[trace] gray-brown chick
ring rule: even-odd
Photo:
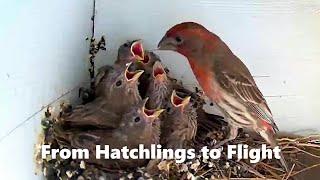
[[[118,50],[117,60],[116,60],[114,65],[112,66],[108,65],[102,66],[102,67],[98,69],[98,72],[95,78],[95,86],[97,90],[96,90],[95,94],[96,96],[100,96],[104,93],[99,92],[102,91],[100,90],[105,88],[104,84],[106,80],[111,73],[121,73],[122,70],[127,68],[127,65],[128,67],[130,63],[133,63],[130,68],[130,70],[135,69],[133,70],[137,70],[137,68],[134,68],[134,63],[137,61],[142,60],[144,56],[144,52],[142,44],[140,40],[135,40],[133,41],[129,41],[121,45]]]
[[[165,145],[168,148],[176,149],[183,148],[187,148],[188,144],[194,139],[197,131],[197,118],[196,109],[193,108],[190,102],[190,96],[183,98],[178,96],[175,90],[172,93],[170,100],[171,104],[168,110],[166,117],[162,122],[161,127],[161,144]]]
[[[118,127],[119,127],[121,116],[113,111],[109,111],[105,106],[109,106],[109,103],[101,98],[98,98],[91,102],[84,105],[80,105],[74,108],[71,112],[65,113],[63,113],[59,119],[59,121],[63,126],[72,128],[77,127],[97,127],[101,128],[114,129]]]
[[[148,102],[148,106],[152,108],[157,108],[159,107],[164,108],[169,101],[173,88],[173,84],[172,83],[168,77],[167,74],[162,65],[159,61],[156,61],[153,66],[152,72],[151,75],[149,79],[150,82],[146,93],[146,96],[150,98]]]
[[[117,60],[115,61],[115,65],[122,66],[120,67],[125,67],[128,63],[133,62],[139,60],[143,60],[145,55],[144,56],[144,51],[143,46],[141,40],[132,40],[134,41],[129,41],[125,43],[119,47],[118,52]]]
[[[78,106],[69,113],[63,113],[60,119],[63,124],[71,126],[96,126],[105,128],[109,128],[113,129],[119,127],[119,119],[121,114],[128,111],[131,107],[135,105],[141,101],[141,97],[138,90],[138,80],[144,70],[138,70],[134,72],[129,72],[128,67],[121,71],[118,69],[111,70],[107,78],[102,80],[101,84],[96,89],[99,96],[91,102],[84,105]]]
[[[101,82],[108,77],[109,73],[115,70],[116,69],[125,69],[126,67],[129,63],[141,60],[144,58],[144,52],[142,44],[140,40],[135,40],[133,41],[129,41],[120,46],[118,50],[118,55],[114,65],[113,66],[107,65],[104,66],[99,68],[97,74],[94,79],[94,84],[95,84],[94,88],[90,89],[82,88],[79,89],[79,98],[80,96],[84,104],[85,104],[94,100],[97,96],[102,95],[100,94],[99,93],[99,89],[98,91],[94,90],[97,88],[100,89],[102,85],[101,86]]]
[[[137,66],[141,69],[145,70],[145,73],[150,75],[152,74],[153,64],[154,66],[155,62],[160,61],[161,63],[160,57],[154,53],[149,51],[144,51],[144,58],[142,59],[138,59],[140,60],[136,61]]]
[[[132,107],[128,112],[123,115],[121,122],[120,127],[114,130],[93,130],[85,132],[67,131],[62,131],[59,127],[55,128],[55,132],[56,136],[59,141],[59,144],[70,144],[72,148],[89,149],[90,153],[90,158],[88,162],[97,164],[107,169],[122,168],[137,167],[143,165],[148,161],[144,160],[135,160],[131,159],[125,160],[126,159],[115,160],[95,159],[95,152],[96,145],[109,145],[110,149],[113,148],[121,149],[123,146],[127,146],[130,149],[137,148],[139,144],[143,144],[146,149],[150,147],[151,144],[158,144],[160,136],[160,123],[158,119],[159,116],[163,110],[161,109],[148,109],[145,107],[147,100],[147,98],[135,106]]]
[[[108,73],[107,77],[103,78],[97,86],[96,91],[97,99],[102,99],[100,100],[105,101],[102,108],[114,112],[118,114],[121,113],[126,112],[129,107],[136,104],[142,100],[138,89],[139,81],[140,76],[143,74],[144,70],[128,71],[132,63],[130,63],[125,69],[119,68],[115,68]]]
[[[144,51],[144,58],[133,62],[134,65],[131,66],[130,70],[133,69],[138,70],[136,69],[144,70],[144,72],[140,79],[139,90],[142,97],[147,97],[146,94],[147,89],[150,83],[150,78],[152,74],[152,72],[153,66],[156,61],[160,61],[159,57],[155,54],[152,52]]]

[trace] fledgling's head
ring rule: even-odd
[[[134,41],[129,41],[120,46],[118,50],[118,57],[116,63],[119,64],[124,64],[137,60],[143,60],[144,58],[144,51],[143,46],[141,40],[132,40]]]
[[[203,49],[208,47],[205,47],[207,43],[206,42],[214,40],[218,37],[209,31],[203,26],[197,23],[193,22],[184,22],[174,26],[167,31],[165,35],[161,40],[158,45],[158,49],[161,50],[172,50],[180,53],[188,57],[189,56],[195,55],[203,52]]]
[[[191,97],[190,96],[184,97],[185,98],[179,96],[175,90],[174,89],[171,95],[170,101],[173,108],[175,109],[179,109],[181,113],[184,109],[189,105]]]
[[[139,61],[145,65],[143,66],[148,66],[152,67],[153,65],[156,61],[160,61],[160,57],[154,53],[150,51],[145,51],[144,55],[144,59]]]
[[[153,79],[155,84],[162,84],[166,82],[167,80],[167,74],[161,63],[158,61],[156,61],[153,66],[152,73],[152,79]]]
[[[120,132],[130,134],[131,137],[136,138],[148,138],[146,137],[141,137],[144,136],[148,136],[155,132],[153,132],[153,130],[155,121],[159,121],[158,116],[159,118],[160,114],[165,110],[161,109],[148,109],[146,108],[146,104],[148,100],[148,98],[146,98],[139,103],[135,106],[132,106],[132,107],[128,112],[123,115],[119,130]]]
[[[107,95],[111,96],[116,98],[129,96],[130,97],[136,96],[140,96],[138,90],[139,79],[144,72],[144,70],[135,70],[133,71],[129,70],[133,63],[129,63],[127,67],[124,69],[121,68],[116,70],[108,77],[107,82],[105,85]]]

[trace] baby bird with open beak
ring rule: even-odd
[[[169,100],[170,95],[172,91],[173,90],[171,81],[168,78],[167,74],[160,61],[156,61],[153,66],[152,72],[150,78],[149,77],[150,82],[146,94],[146,96],[150,98],[149,103],[148,105],[153,108],[157,108],[159,107],[163,108]]]
[[[116,69],[109,73],[108,77],[102,80],[96,90],[97,91],[98,99],[102,99],[105,103],[103,104],[104,108],[117,113],[122,113],[126,111],[129,107],[141,101],[142,99],[138,90],[139,80],[140,76],[145,72],[143,70],[139,70],[131,71],[129,70],[132,63],[131,63],[124,69]],[[127,101],[119,101],[119,98],[125,99]]]
[[[193,108],[190,102],[190,96],[183,98],[177,95],[176,91],[173,89],[170,100],[171,104],[168,110],[166,118],[163,121],[161,127],[161,144],[165,144],[166,148],[178,149],[183,148],[187,148],[189,144],[195,137],[197,130],[197,118],[196,109]]]
[[[160,136],[159,122],[158,117],[163,111],[163,109],[147,109],[146,106],[147,98],[142,101],[136,105],[131,107],[128,112],[123,115],[119,128],[112,130],[93,130],[85,132],[65,131],[55,127],[55,134],[59,141],[58,141],[60,145],[71,144],[72,148],[88,149],[90,153],[90,158],[88,162],[100,165],[101,166],[106,169],[125,168],[136,167],[144,165],[147,163],[147,160],[122,159],[118,160],[114,160],[96,159],[95,156],[96,150],[95,152],[96,145],[102,145],[103,149],[105,145],[109,145],[110,149],[115,148],[120,149],[124,146],[128,146],[128,149],[138,148],[139,144],[143,144],[146,149],[150,148],[150,144],[158,144]]]
[[[95,79],[95,86],[98,90],[100,87],[104,88],[104,84],[103,83],[107,78],[111,72],[117,71],[121,71],[127,67],[130,63],[134,63],[143,59],[144,57],[144,52],[142,44],[140,40],[136,40],[132,41],[129,41],[120,46],[118,50],[118,54],[117,59],[115,62],[114,66],[105,65],[100,68],[99,69]],[[102,95],[98,93],[100,92],[96,92],[96,96]],[[135,65],[131,65],[132,68]]]
[[[145,49],[144,54],[144,58],[139,60],[140,61],[136,61],[139,67],[140,68],[144,70],[145,70],[146,74],[152,75],[150,74],[152,74],[153,64],[154,66],[155,62],[160,61],[161,63],[160,57],[154,53],[150,51],[146,51]]]
[[[145,59],[144,58],[144,52],[141,40],[136,40],[132,41],[129,41],[121,45],[118,50],[118,54],[117,59],[114,65],[113,66],[107,65],[103,66],[98,69],[97,74],[94,79],[94,88],[88,89],[84,88],[80,88],[79,91],[79,95],[83,101],[83,104],[93,101],[96,97],[102,95],[96,91],[97,87],[98,89],[102,87],[103,89],[103,83],[101,86],[101,82],[102,82],[108,77],[109,73],[115,71],[125,69],[128,64],[134,62]]]
[[[132,72],[128,70],[129,66],[124,70],[120,71],[112,71],[107,78],[102,81],[97,89],[97,93],[101,95],[91,102],[84,105],[80,105],[73,109],[71,113],[67,113],[62,115],[60,119],[62,123],[72,126],[86,126],[86,125],[103,127],[108,128],[115,128],[119,126],[119,117],[122,113],[126,112],[133,106],[137,104],[142,100],[138,90],[138,83],[139,78],[143,72],[143,70],[139,70]],[[119,98],[125,99],[126,101],[119,100]]]
[[[145,55],[144,52],[143,46],[141,40],[132,40],[134,41],[129,41],[125,43],[119,47],[118,52],[117,60],[115,61],[115,65],[121,66],[123,67],[127,65],[128,63],[137,61],[138,60],[143,60]]]

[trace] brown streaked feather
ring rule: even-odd
[[[274,131],[279,131],[273,119],[272,114],[261,92],[258,88],[251,74],[247,68],[234,54],[228,56],[224,59],[220,61],[215,61],[215,66],[214,64],[216,79],[220,86],[230,95],[243,102],[246,106],[248,110],[260,119],[268,122],[273,127]]]
[[[61,117],[62,124],[63,123],[72,126],[96,126],[102,128],[109,128],[113,129],[118,127],[119,125],[120,116],[114,113],[103,108],[103,104],[104,102],[98,99],[97,100],[84,106],[80,106],[75,108],[71,114],[64,116]]]

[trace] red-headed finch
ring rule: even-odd
[[[230,133],[228,138],[217,145],[221,145],[228,141],[237,138],[238,128],[247,128],[258,133],[273,147],[277,145],[275,135],[278,129],[275,123],[271,112],[262,94],[258,88],[251,74],[248,69],[244,64],[217,35],[211,32],[201,25],[193,22],[186,22],[176,25],[169,29],[159,43],[157,48],[164,50],[173,50],[183,55],[187,58],[192,69],[196,77],[206,96],[216,103],[224,113],[230,127]],[[282,165],[286,168],[286,164],[282,158]]]

